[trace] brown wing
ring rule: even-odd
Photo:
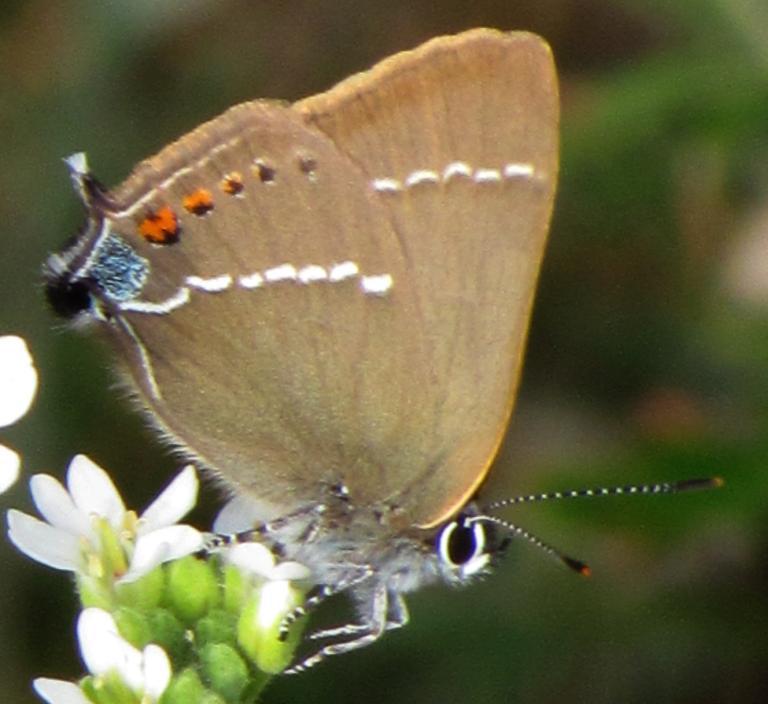
[[[139,299],[122,308],[119,339],[127,346],[131,373],[146,402],[174,438],[238,486],[287,507],[323,496],[321,486],[344,481],[355,504],[398,504],[410,521],[429,526],[458,509],[484,478],[510,414],[554,190],[557,147],[557,104],[554,71],[547,47],[532,35],[479,30],[436,41],[392,59],[292,108],[264,102],[241,105],[184,138],[145,164],[115,193],[107,216],[110,226],[148,260],[152,271]],[[151,244],[144,237],[178,233],[176,244]],[[302,283],[302,277],[323,271],[326,278]]]
[[[422,525],[433,525],[459,509],[477,488],[492,461],[510,415],[517,386],[532,301],[545,242],[554,194],[558,159],[558,102],[555,70],[548,46],[533,34],[475,30],[454,37],[438,38],[411,52],[400,54],[322,94],[297,103],[296,108],[377,184],[380,201],[387,209],[405,249],[406,273],[414,285],[430,356],[434,419],[424,436],[431,465],[390,467],[408,494],[409,512]]]
[[[307,125],[292,108],[261,102],[242,105],[190,134],[145,164],[112,195],[111,226],[151,263],[151,275],[138,300],[130,301],[121,314],[126,324],[116,329],[132,360],[129,370],[144,398],[170,435],[235,485],[287,507],[324,496],[322,486],[344,481],[355,489],[354,499],[364,504],[396,492],[396,479],[387,468],[425,465],[422,427],[430,421],[433,384],[424,384],[430,371],[418,302],[406,266],[403,248],[384,208],[369,191],[364,175],[325,135]],[[168,207],[179,220],[177,242],[164,245],[148,243],[140,235]],[[201,216],[185,211],[185,197],[207,202],[200,194],[209,193],[213,208]],[[364,291],[365,277],[390,276],[392,288],[380,294]],[[238,194],[229,193],[234,179],[243,186]]]

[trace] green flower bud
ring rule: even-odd
[[[186,636],[186,628],[172,612],[163,608],[156,608],[147,613],[145,617],[152,635],[151,641],[161,646],[172,658],[174,662],[185,662],[188,658],[191,646]]]
[[[246,663],[233,647],[224,643],[214,643],[203,647],[200,652],[200,657],[203,673],[211,688],[226,700],[232,702],[240,701],[240,696],[248,683],[250,674]]]
[[[206,690],[199,676],[195,670],[191,668],[187,668],[173,678],[161,699],[161,704],[203,704],[205,700]]]
[[[153,635],[146,619],[146,615],[137,610],[126,607],[121,607],[111,612],[119,631],[123,638],[137,648],[141,649],[149,643],[154,642]]]
[[[119,583],[114,587],[118,602],[125,605],[143,609],[150,609],[156,607],[161,601],[164,593],[165,583],[165,571],[162,567],[157,567],[133,582]]]
[[[233,643],[237,620],[236,616],[221,608],[215,609],[198,621],[194,628],[196,642],[201,647],[210,643]]]
[[[238,642],[248,656],[261,671],[271,674],[278,674],[286,668],[291,660],[300,636],[301,628],[298,624],[294,624],[286,641],[280,641],[280,626],[285,616],[303,601],[303,593],[288,581],[267,581],[254,591],[252,597],[239,618],[237,634]]]
[[[186,623],[193,623],[203,616],[206,611],[218,603],[220,597],[216,570],[213,564],[196,558],[192,556],[187,556],[170,564],[168,568],[168,581],[166,595],[168,605],[181,620]]]
[[[251,582],[241,570],[235,566],[231,565],[226,565],[223,570],[224,578],[224,605],[226,609],[233,613],[239,613],[244,606],[252,590]]]

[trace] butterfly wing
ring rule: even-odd
[[[294,109],[274,103],[256,102],[239,106],[180,140],[138,168],[125,184],[104,199],[110,204],[103,216],[111,232],[128,242],[151,269],[139,296],[119,304],[112,328],[129,361],[128,371],[146,404],[172,439],[236,486],[289,507],[320,498],[329,486],[364,475],[371,480],[354,497],[365,504],[396,489],[386,467],[415,460],[423,449],[420,429],[429,421],[425,380],[431,372],[418,307],[408,275],[402,242],[357,166],[338,151],[329,138],[308,125]],[[146,240],[153,226],[171,228],[178,227],[166,245]],[[184,205],[197,205],[197,212],[188,212]]]
[[[498,447],[511,412],[518,381],[534,291],[544,249],[554,194],[558,160],[558,98],[554,65],[547,44],[532,34],[476,30],[453,37],[440,38],[387,60],[369,72],[352,77],[329,92],[306,99],[296,106],[313,125],[332,138],[337,147],[367,174],[404,245],[406,273],[416,292],[429,354],[432,421],[425,429],[429,465],[393,467],[416,522],[428,526],[442,521],[465,503],[482,481]]]
[[[262,101],[237,106],[144,162],[121,187],[92,201],[90,231],[98,233],[79,275],[99,279],[113,337],[123,348],[129,380],[170,438],[236,487],[287,509],[323,498],[329,486],[344,483],[354,504],[393,508],[410,524],[433,525],[460,508],[485,476],[511,412],[554,192],[557,160],[557,101],[554,68],[547,46],[533,35],[478,30],[430,42],[415,51],[400,54],[324,93],[291,106]],[[125,286],[126,271],[134,272],[131,286]]]

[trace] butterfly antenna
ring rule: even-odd
[[[574,558],[570,557],[523,528],[517,525],[495,516],[485,515],[480,515],[470,518],[468,522],[481,522],[490,523],[499,526],[508,532],[513,537],[521,538],[555,558],[564,564],[570,569],[583,576],[587,577],[591,575],[591,570],[587,564]]]
[[[574,490],[551,492],[518,496],[495,501],[483,507],[483,512],[489,512],[500,508],[527,503],[536,503],[553,500],[592,497],[675,494],[685,492],[718,488],[724,485],[724,480],[719,477],[689,479],[673,482],[629,485],[609,487],[585,488]]]

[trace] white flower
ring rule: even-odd
[[[75,684],[71,682],[48,678],[36,678],[33,682],[33,686],[35,690],[44,700],[50,704],[94,704],[85,695],[81,689]]]
[[[137,520],[134,512],[128,511],[110,478],[103,470],[82,454],[71,460],[67,475],[67,490],[50,475],[36,475],[29,481],[36,507],[47,523],[16,510],[8,511],[9,537],[16,547],[34,559],[53,568],[83,573],[87,570],[89,557],[101,555],[103,548],[101,537],[106,524],[114,533],[127,554],[127,568],[119,579],[131,582],[162,563],[192,553],[202,547],[202,534],[191,526],[175,524],[193,507],[197,497],[198,481],[193,466],[183,470]]]
[[[13,424],[26,414],[34,398],[37,387],[37,373],[31,356],[24,340],[16,335],[0,336],[0,428]],[[9,488],[17,479],[20,465],[19,455],[10,448],[0,445],[0,494]]]
[[[223,554],[226,561],[235,566],[242,572],[260,582],[259,589],[258,611],[256,615],[256,621],[261,629],[269,629],[279,626],[286,614],[296,606],[297,596],[295,589],[290,582],[308,580],[312,573],[306,566],[294,561],[286,561],[276,564],[273,553],[265,546],[259,543],[249,542],[235,545],[225,550]]]
[[[88,669],[93,675],[101,676],[116,672],[131,690],[146,697],[153,702],[157,701],[167,687],[171,677],[171,666],[165,651],[157,645],[149,644],[142,652],[123,639],[111,614],[99,608],[88,608],[81,613],[78,622],[78,636],[82,657]]]
[[[91,674],[96,677],[116,676],[145,704],[157,702],[169,684],[172,674],[170,662],[164,650],[155,644],[150,644],[141,651],[123,639],[111,614],[98,608],[88,608],[81,613],[78,622],[78,636],[82,658]],[[35,690],[51,704],[79,704],[89,701],[78,687],[71,682],[41,678],[34,681]]]
[[[270,581],[285,580],[305,580],[309,578],[311,573],[307,567],[297,562],[291,561],[284,561],[277,564],[272,551],[262,544],[254,542],[247,542],[234,545],[224,551],[224,557],[227,562],[236,566],[245,573],[261,579]]]

